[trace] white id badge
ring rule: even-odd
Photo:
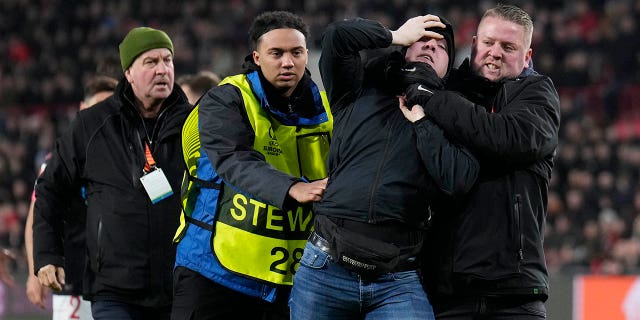
[[[172,195],[173,192],[169,183],[161,168],[157,168],[157,169],[141,177],[140,179],[153,204],[154,204]]]

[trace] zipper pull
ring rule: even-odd
[[[524,260],[523,251],[523,249],[519,249],[518,252],[518,257],[520,261]]]

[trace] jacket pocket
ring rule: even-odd
[[[517,253],[517,262],[518,272],[520,272],[520,265],[524,259],[524,237],[522,227],[522,202],[520,194],[516,194],[515,197],[514,208],[513,212],[514,216],[514,226],[515,230],[514,234],[516,243]]]
[[[95,197],[96,192],[92,192],[87,198],[88,204],[86,218],[86,228],[85,241],[87,253],[89,260],[89,265],[88,265],[93,272],[98,272],[101,270],[103,263],[103,249],[102,240],[103,226],[102,215],[94,204],[96,202]]]
[[[451,222],[454,229],[453,242],[453,272],[477,279],[488,280],[497,280],[519,276],[521,262],[519,253],[525,254],[520,245],[523,234],[522,224],[527,221],[523,211],[526,204],[522,203],[524,199],[521,193],[516,201],[516,193],[509,193],[507,188],[502,188],[493,183],[481,185],[480,190],[474,194],[473,205],[467,207],[462,215]]]
[[[102,239],[103,227],[102,218],[99,218],[97,227],[96,240],[96,248],[97,246],[96,255],[96,267],[98,272],[100,272],[102,268],[103,262],[103,254],[104,256],[103,249]]]

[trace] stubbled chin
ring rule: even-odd
[[[168,97],[171,93],[171,92],[168,88],[164,88],[160,89],[161,88],[157,88],[153,90],[152,91],[151,95],[155,97],[163,99]]]
[[[287,88],[295,86],[297,83],[295,78],[291,78],[293,79],[283,80],[285,79],[280,79],[276,82],[278,87],[287,87]]]

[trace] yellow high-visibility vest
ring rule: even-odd
[[[213,235],[211,239],[211,247],[221,265],[233,273],[279,285],[291,285],[295,271],[302,256],[302,252],[313,226],[313,215],[310,205],[300,205],[287,211],[265,203],[222,182],[222,192],[219,196]],[[236,86],[241,92],[248,117],[255,134],[253,148],[264,156],[267,162],[277,169],[293,176],[314,180],[322,179],[327,176],[326,159],[329,149],[333,121],[325,93],[321,92],[322,103],[328,118],[325,122],[316,125],[302,126],[288,126],[281,123],[264,110],[251,89],[245,75],[236,75],[224,79],[219,85],[230,84]],[[193,177],[196,171],[194,158],[194,152],[200,153],[199,140],[196,147],[192,142],[182,147],[189,172]],[[196,198],[188,191],[182,194],[185,211],[194,206],[190,205]],[[190,117],[186,123],[197,129],[197,120]],[[191,134],[188,140],[193,141],[198,135]],[[176,235],[184,234],[184,228],[180,229]]]

